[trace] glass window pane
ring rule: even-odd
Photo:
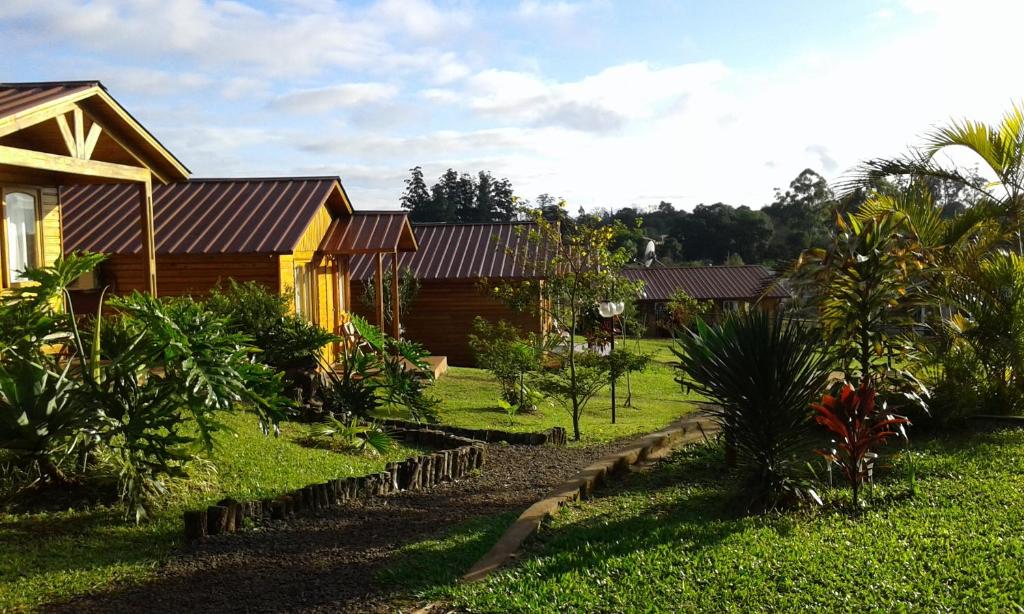
[[[27,193],[18,192],[6,193],[6,207],[8,271],[12,282],[21,282],[26,280],[22,274],[25,269],[37,266],[38,262],[36,228],[37,221],[35,197]]]
[[[304,286],[303,275],[303,267],[299,266],[295,266],[293,275],[294,293],[294,298],[295,314],[302,316],[304,312],[303,290]]]

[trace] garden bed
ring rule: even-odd
[[[383,426],[389,428],[411,430],[427,428],[441,431],[465,438],[488,443],[506,443],[516,445],[565,445],[567,440],[566,429],[562,427],[553,427],[542,432],[512,432],[499,429],[474,429],[438,424],[431,424],[426,427],[421,424],[403,420],[385,419],[378,422]]]

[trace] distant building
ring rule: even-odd
[[[641,318],[645,321],[648,334],[663,334],[667,332],[663,325],[667,315],[667,304],[674,293],[680,289],[699,301],[707,301],[713,303],[712,318],[725,312],[752,306],[761,309],[777,309],[791,294],[780,284],[776,284],[776,275],[762,265],[741,265],[737,266],[669,267],[636,268],[626,269],[623,273],[628,279],[644,281],[643,294],[637,302]]]
[[[524,230],[530,226],[525,222],[502,223],[414,223],[412,227],[419,247],[418,251],[399,254],[399,268],[410,270],[420,283],[420,292],[402,316],[405,337],[422,344],[433,354],[446,356],[449,364],[459,366],[473,366],[473,358],[468,342],[474,318],[480,316],[491,322],[506,320],[526,332],[543,332],[545,318],[540,309],[514,310],[486,292],[482,281],[513,283],[537,279],[515,255],[527,239]],[[353,255],[350,266],[353,294],[357,297],[351,302],[356,313],[368,314],[369,309],[359,297],[366,283],[372,283],[374,266],[373,258]]]

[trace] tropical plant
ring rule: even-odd
[[[325,415],[323,422],[313,425],[310,429],[310,436],[315,439],[322,439],[330,441],[333,446],[345,451],[368,452],[375,454],[383,454],[392,449],[395,445],[394,439],[385,431],[375,424],[362,424],[354,417],[340,419],[332,415]]]
[[[983,210],[996,222],[998,233],[1008,241],[1019,255],[1024,255],[1024,236],[1021,231],[1024,220],[1024,108],[1015,103],[998,124],[993,125],[966,119],[958,120],[936,128],[926,135],[922,146],[901,157],[876,159],[865,162],[846,184],[846,189],[854,189],[896,176],[933,179],[951,183],[976,195],[975,209]],[[954,148],[969,152],[996,181],[990,182],[978,181],[977,173],[967,172],[943,162],[938,155]]]
[[[135,293],[108,301],[118,315],[91,321],[91,334],[82,335],[76,326],[73,331],[76,354],[81,360],[81,382],[74,395],[75,402],[95,413],[93,444],[101,445],[118,469],[120,494],[137,522],[148,515],[152,504],[165,492],[165,478],[185,476],[185,467],[194,459],[195,447],[210,449],[213,444],[212,434],[220,428],[216,413],[246,408],[254,410],[266,426],[283,418],[287,405],[282,396],[281,375],[252,359],[248,336],[227,332],[227,321],[191,299],[157,299],[147,294]]]
[[[68,286],[84,273],[92,269],[105,258],[100,254],[73,254],[56,261],[52,266],[24,271],[24,275],[32,283],[5,290],[0,300],[0,450],[6,451],[17,465],[40,475],[49,482],[62,483],[67,479],[61,466],[72,450],[79,434],[88,430],[93,415],[90,409],[73,403],[71,395],[78,384],[70,361],[66,360],[62,350],[71,340],[72,314],[63,308]]]
[[[320,391],[323,409],[327,414],[337,417],[353,416],[362,419],[369,419],[381,404],[381,400],[378,394],[379,383],[374,377],[379,369],[379,361],[376,355],[369,355],[359,352],[352,351],[345,354],[338,369],[330,365],[323,365],[328,384]]]
[[[817,331],[800,323],[759,311],[746,313],[729,315],[719,324],[711,327],[698,318],[694,331],[679,337],[673,351],[677,358],[677,382],[700,393],[712,403],[711,414],[720,427],[726,442],[736,453],[737,466],[745,473],[744,493],[749,493],[748,510],[768,511],[793,500],[816,500],[817,496],[803,478],[802,472],[813,435],[810,404],[820,397],[831,371],[831,361],[827,354],[819,351],[820,337]]]
[[[820,403],[812,404],[816,413],[815,421],[826,428],[833,437],[833,448],[819,450],[819,454],[838,467],[852,489],[854,506],[859,507],[861,503],[859,496],[862,486],[873,478],[873,471],[879,455],[876,450],[892,437],[901,436],[906,439],[905,427],[910,423],[907,418],[886,412],[885,402],[876,405],[876,392],[868,382],[862,382],[858,389],[846,383],[842,385],[837,396],[825,395]]]
[[[425,360],[429,353],[420,344],[406,340],[395,339],[384,334],[381,330],[358,315],[351,315],[351,322],[361,342],[367,346],[367,352],[357,347],[345,349],[345,362],[360,360],[358,356],[365,356],[364,362],[359,368],[368,374],[372,373],[375,380],[374,387],[383,403],[393,407],[405,408],[416,421],[433,422],[437,420],[436,410],[441,401],[426,393],[427,386],[433,379],[432,371]]]

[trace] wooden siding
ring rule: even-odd
[[[321,205],[294,247],[293,252],[297,254],[311,254],[317,250],[332,221],[332,216],[326,205]]]
[[[61,212],[57,187],[45,187],[40,190],[41,194],[42,235],[40,243],[42,248],[42,265],[47,266],[54,264],[63,253]]]
[[[158,293],[163,296],[204,295],[219,283],[232,279],[239,281],[256,281],[274,292],[278,291],[277,263],[274,256],[260,255],[194,255],[182,256],[162,255],[157,257]],[[114,255],[101,265],[100,286],[109,285],[114,293],[124,294],[136,290],[144,292],[146,280],[145,263],[141,255]]]
[[[525,332],[541,332],[541,315],[514,311],[498,300],[482,294],[474,280],[454,280],[432,281],[426,280],[421,282],[421,289],[415,300],[400,317],[407,338],[423,344],[431,354],[447,356],[449,365],[460,366],[473,366],[474,362],[468,343],[474,318],[480,316],[492,322],[504,319],[512,323]],[[352,310],[373,322],[373,309],[366,306],[362,300],[363,288],[362,282],[353,281],[351,289],[353,293]]]

